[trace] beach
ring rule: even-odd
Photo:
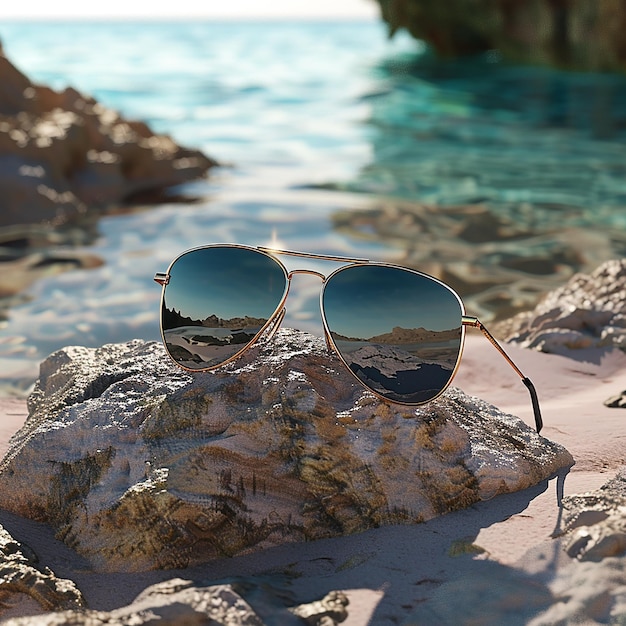
[[[128,193],[124,203],[67,214],[67,225],[9,223],[0,233],[4,274],[0,288],[0,459],[28,415],[26,395],[44,358],[64,346],[91,347],[159,339],[159,288],[152,279],[185,249],[219,242],[279,248],[396,263],[431,274],[457,290],[469,312],[491,327],[533,308],[547,293],[609,260],[623,258],[626,247],[623,182],[625,173],[626,85],[622,75],[568,72],[553,68],[511,65],[488,54],[459,60],[438,60],[405,33],[388,40],[382,22],[147,22],[17,21],[0,24],[2,49],[31,80],[69,95],[87,94],[103,105],[218,160],[208,177],[174,187],[157,198]],[[176,578],[202,584],[243,579],[252,591],[271,587],[299,604],[317,600],[336,590],[349,598],[347,626],[411,624],[528,624],[605,623],[614,616],[608,598],[626,579],[604,577],[568,555],[563,498],[599,489],[626,465],[625,411],[603,403],[626,388],[626,353],[616,348],[570,350],[566,357],[508,344],[505,350],[537,389],[544,420],[543,436],[565,447],[576,461],[572,467],[528,489],[494,497],[419,524],[384,526],[352,535],[279,546],[178,570],[103,573],[58,538],[49,526],[0,510],[0,524],[58,577],[74,580],[90,609],[108,611],[129,605],[147,586]],[[454,385],[535,427],[527,387],[479,331],[470,329]],[[544,327],[546,315],[534,316],[535,327],[562,341],[602,341],[623,335],[621,282],[608,279],[605,291],[554,304],[560,327]],[[288,269],[298,273],[282,325],[320,335],[319,278],[334,271],[325,261],[297,259]],[[40,605],[24,594],[0,595],[0,620],[44,612]],[[39,169],[28,165],[18,171],[39,189]],[[623,571],[623,555],[609,565]],[[18,180],[9,167],[5,181]],[[617,284],[613,300],[603,297]],[[567,582],[580,571],[581,582]]]
[[[146,121],[154,131],[170,134],[179,144],[200,150],[220,163],[207,178],[177,188],[158,206],[148,202],[99,214],[90,212],[69,231],[47,233],[19,226],[0,234],[7,251],[3,283],[11,298],[0,298],[0,361],[2,390],[27,389],[41,360],[64,345],[95,346],[134,339],[158,339],[159,288],[151,279],[185,249],[212,243],[269,245],[308,252],[370,258],[414,268],[442,279],[461,295],[469,313],[487,323],[533,307],[542,295],[566,282],[575,271],[590,272],[605,260],[619,258],[625,248],[622,183],[624,175],[624,83],[617,75],[587,75],[493,63],[484,58],[437,63],[407,36],[386,37],[384,25],[376,22],[340,23],[219,23],[178,21],[174,23],[38,22],[1,23],[0,37],[6,56],[33,81],[57,89],[71,87],[129,118]],[[316,280],[288,305],[284,325],[312,331],[319,326],[319,286]],[[595,99],[607,93],[602,119],[613,124],[613,136],[597,135]],[[329,264],[299,263],[295,266],[330,273]],[[120,36],[130,45],[118,47]]]
[[[577,462],[568,473],[521,492],[501,496],[418,525],[385,527],[350,536],[299,544],[291,544],[253,554],[215,561],[187,570],[146,572],[138,574],[92,572],[85,560],[55,538],[49,527],[2,512],[0,521],[17,540],[30,546],[57,575],[74,579],[92,609],[110,610],[129,603],[145,586],[175,577],[218,581],[230,577],[257,577],[260,582],[284,583],[286,572],[299,573],[290,579],[288,588],[305,602],[335,590],[344,590],[349,600],[347,626],[401,623],[416,605],[428,598],[445,583],[464,575],[469,582],[483,571],[487,562],[514,574],[546,572],[545,550],[551,551],[555,572],[571,560],[556,543],[561,524],[560,497],[595,490],[612,478],[626,462],[624,410],[605,407],[602,402],[626,386],[626,356],[619,350],[590,355],[596,362],[579,360],[507,346],[507,352],[537,387],[544,418],[544,436],[567,447]],[[462,364],[453,385],[520,417],[531,426],[534,422],[526,388],[489,343],[473,332],[467,337]],[[5,398],[0,401],[2,430],[1,451],[6,451],[10,435],[22,425],[27,413],[25,399]],[[31,599],[14,595],[14,606],[1,617],[42,611]]]

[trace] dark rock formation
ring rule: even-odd
[[[0,465],[0,507],[51,524],[60,538],[90,560],[96,568],[112,571],[183,567],[222,556],[249,552],[280,544],[349,534],[384,525],[416,523],[500,494],[520,490],[540,482],[574,460],[564,448],[541,437],[518,419],[456,389],[417,409],[381,403],[356,383],[337,358],[328,354],[323,339],[292,330],[280,330],[271,342],[259,345],[237,361],[211,373],[191,375],[173,366],[158,343],[111,344],[98,349],[66,348],[43,361],[39,380],[29,400],[29,417]]]
[[[595,71],[626,70],[626,47],[623,35],[626,25],[626,5],[620,0],[446,0],[379,0],[383,18],[389,25],[391,34],[402,28],[407,30],[416,38],[424,41],[441,57],[454,57],[478,54],[496,49],[504,58],[515,62],[547,64],[560,67]]]
[[[614,395],[610,397],[605,400],[604,405],[610,408],[626,408],[626,389],[620,393]]]
[[[97,235],[96,219],[101,211],[136,201],[147,193],[153,202],[163,198],[166,188],[204,176],[216,162],[197,151],[178,146],[169,136],[154,134],[145,123],[125,119],[116,112],[71,88],[57,92],[45,86],[34,84],[5,57],[0,44],[0,240],[0,321],[4,316],[3,309],[19,303],[24,289],[42,276],[78,268],[98,267],[103,261],[93,255],[73,250],[73,246],[89,244]],[[63,253],[55,249],[64,245]]]

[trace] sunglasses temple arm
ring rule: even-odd
[[[463,325],[474,327],[479,329],[483,334],[498,351],[515,371],[519,375],[529,392],[533,409],[537,433],[541,431],[543,424],[539,402],[536,390],[530,379],[524,375],[504,350],[498,342],[477,317],[463,316],[462,321]]]

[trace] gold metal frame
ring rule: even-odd
[[[165,273],[157,272],[154,277],[155,282],[162,285],[161,306],[162,306],[166,287],[169,282],[171,268],[180,257],[193,251],[215,247],[238,248],[254,251],[271,257],[282,269],[285,275],[285,290],[277,308],[253,339],[239,351],[220,364],[199,370],[194,370],[185,367],[173,359],[178,366],[193,372],[214,370],[238,358],[246,351],[258,342],[263,335],[267,335],[266,339],[270,340],[279,327],[285,315],[285,305],[291,285],[291,278],[297,274],[306,274],[318,277],[323,283],[320,292],[320,309],[327,347],[338,356],[346,368],[361,385],[384,401],[399,404],[407,404],[389,399],[379,394],[366,385],[350,368],[335,344],[328,326],[323,306],[324,289],[329,280],[337,273],[356,265],[367,265],[387,267],[404,270],[427,278],[439,284],[453,294],[459,302],[462,315],[461,320],[461,335],[459,352],[453,372],[444,388],[436,396],[425,402],[408,404],[410,406],[417,406],[427,403],[444,393],[451,383],[460,364],[464,347],[465,327],[478,328],[496,349],[521,379],[529,391],[531,398],[537,433],[541,430],[543,424],[537,395],[533,384],[522,372],[480,320],[476,317],[466,315],[462,299],[452,288],[436,278],[413,269],[388,263],[374,262],[364,258],[320,254],[278,249],[264,246],[255,247],[237,244],[213,244],[184,251],[173,260]],[[311,269],[298,269],[288,270],[280,260],[279,255],[341,263],[342,265],[327,275]],[[161,319],[161,335],[165,346],[165,338]]]

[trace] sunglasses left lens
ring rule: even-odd
[[[270,256],[252,249],[226,246],[216,246],[196,249],[184,253],[174,261],[169,270],[169,280],[164,289],[161,308],[161,322],[164,344],[172,359],[185,368],[193,370],[212,369],[227,362],[247,348],[267,325],[282,303],[287,287],[287,276],[283,266]]]

